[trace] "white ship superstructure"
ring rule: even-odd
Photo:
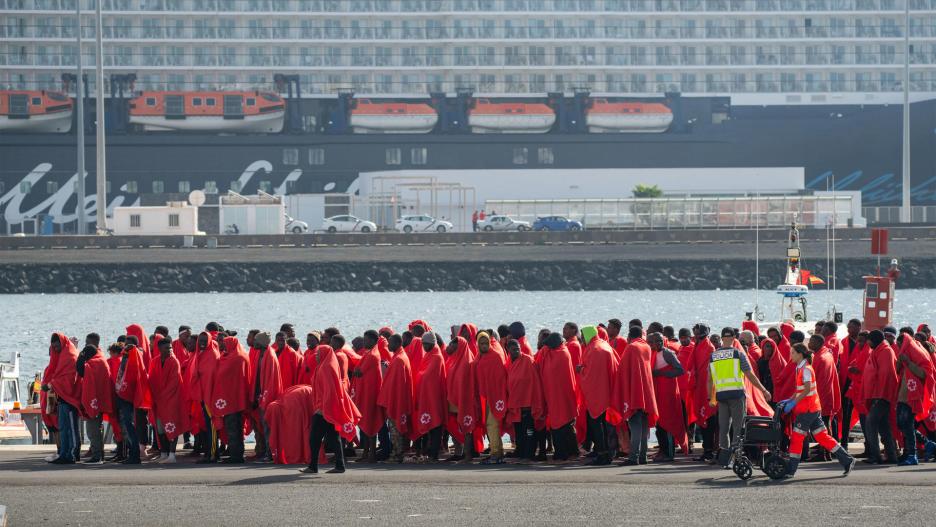
[[[186,90],[269,87],[276,73],[299,75],[305,95],[332,94],[345,89],[361,94],[422,94],[463,89],[492,94],[540,94],[584,88],[594,93],[629,94],[735,94],[768,104],[881,102],[901,100],[905,42],[905,0],[102,0],[106,74],[135,73],[137,89]],[[61,74],[71,72],[76,64],[76,0],[0,0],[0,88],[37,90],[61,88]],[[936,93],[936,0],[909,0],[911,91]],[[84,67],[94,68],[94,0],[83,0]]]

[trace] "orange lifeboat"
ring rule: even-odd
[[[69,131],[72,123],[73,101],[68,95],[55,91],[33,90],[0,90],[0,131],[8,131],[38,133],[64,133]]]
[[[556,119],[554,111],[545,103],[492,102],[487,99],[477,99],[469,111],[468,122],[473,133],[546,133],[551,129]]]
[[[438,116],[436,112],[429,104],[421,103],[384,102],[372,101],[368,99],[356,99],[353,103],[350,118],[350,123],[354,132],[359,134],[372,133],[430,133],[438,122]]]
[[[605,99],[595,99],[586,113],[586,124],[590,133],[662,133],[668,129],[673,120],[672,110],[663,104],[656,103],[610,102]]]
[[[188,131],[244,133],[279,133],[283,128],[285,113],[285,101],[276,93],[257,91],[144,91],[130,101],[129,122],[150,131]]]

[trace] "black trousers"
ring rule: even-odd
[[[243,419],[242,412],[236,412],[224,416],[223,421],[228,440],[228,453],[232,461],[242,462],[244,459],[244,447],[243,424]]]
[[[529,408],[525,408],[521,410],[521,421],[514,424],[516,444],[516,458],[532,460],[535,454],[536,444],[536,434],[533,417]]]
[[[608,435],[608,425],[606,421],[606,414],[604,413],[594,419],[586,410],[587,427],[594,446],[593,450],[597,455],[598,461],[610,461],[611,458],[609,450]]]
[[[443,428],[440,426],[430,430],[425,436],[426,444],[426,451],[429,458],[433,460],[438,460],[439,454],[442,446],[443,434]]]
[[[848,449],[850,432],[849,424],[851,423],[852,417],[854,410],[854,404],[850,398],[844,397],[842,399],[842,422],[840,428],[840,433],[837,439],[843,448]]]
[[[706,422],[705,426],[701,427],[703,450],[705,454],[713,454],[716,446],[716,434],[718,426],[717,414],[710,417]]]
[[[312,419],[310,438],[311,456],[310,466],[317,467],[320,449],[323,439],[334,454],[334,458],[335,468],[344,468],[344,452],[337,432],[333,424],[329,423],[321,414],[315,414]]]
[[[178,438],[170,441],[165,434],[158,434],[158,440],[161,453],[165,454],[174,453],[176,452]]]
[[[657,424],[655,431],[661,454],[667,459],[673,459],[675,456],[675,443],[672,435]]]
[[[554,449],[554,459],[562,461],[578,455],[578,448],[573,420],[570,422],[558,428],[552,429],[552,434]]]
[[[882,399],[875,399],[871,401],[869,412],[866,417],[867,430],[866,435],[868,439],[868,460],[881,461],[879,436],[883,442],[889,463],[893,463],[897,461],[897,445],[890,426],[889,417],[891,409],[889,401]]]

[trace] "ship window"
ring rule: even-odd
[[[283,151],[283,164],[286,165],[293,166],[298,165],[299,161],[299,150],[296,148],[284,148]]]
[[[106,183],[106,188],[105,190],[107,194],[110,194],[112,190],[111,180],[107,180]]]
[[[242,186],[240,180],[236,180],[231,182],[229,186],[229,190],[233,192],[238,193],[242,190]]]
[[[210,180],[205,182],[204,192],[208,194],[218,194],[218,189],[216,181]]]
[[[165,185],[164,181],[158,180],[152,180],[152,192],[155,194],[162,194],[165,190]]]
[[[255,106],[256,102],[256,99],[254,98],[247,98],[246,101],[246,105],[249,106]]]
[[[179,193],[186,193],[190,192],[191,188],[190,182],[186,180],[182,180],[184,181],[179,181],[178,185],[178,189]]]
[[[148,97],[147,99],[146,97],[146,105],[149,106],[156,106],[156,99],[152,97]]]
[[[46,190],[48,194],[52,194],[56,193],[59,189],[59,183],[55,181],[48,181],[46,185]]]
[[[539,147],[537,153],[538,163],[542,165],[550,165],[554,164],[554,155],[553,151],[551,147]]]
[[[180,226],[180,215],[178,214],[169,214],[168,219],[168,225],[171,229],[171,227],[176,227],[176,228]]]
[[[36,97],[32,98],[32,105],[36,106],[40,106],[41,104],[41,98],[39,97]]]
[[[325,165],[325,148],[310,148],[309,151],[309,165]]]
[[[125,186],[126,190],[127,193],[134,194],[138,193],[138,185],[136,181],[128,181]]]
[[[272,185],[271,181],[267,180],[265,180],[260,182],[259,187],[260,190],[266,193],[272,193]]]
[[[216,104],[216,100],[213,98],[206,98],[205,103],[206,101],[206,105],[210,107],[214,107]]]
[[[27,194],[31,191],[32,183],[28,181],[21,181],[19,185],[19,189],[20,193],[25,194]]]
[[[385,161],[387,165],[401,165],[401,148],[387,148],[385,154]]]
[[[427,147],[417,147],[411,149],[411,163],[414,165],[425,165],[427,162]]]
[[[130,215],[130,227],[133,228],[140,228],[141,226],[141,216],[138,214],[134,214]]]
[[[202,104],[202,100],[200,97],[196,97],[192,99],[192,102],[193,106],[201,106]]]
[[[513,148],[513,164],[518,165],[526,165],[528,162],[528,149],[524,147]]]

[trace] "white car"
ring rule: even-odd
[[[409,215],[399,218],[396,222],[395,229],[406,233],[419,232],[434,232],[445,233],[453,230],[453,224],[444,220],[439,220],[427,215]]]
[[[499,215],[485,217],[487,218],[478,222],[478,229],[482,231],[492,232],[493,231],[529,231],[533,229],[529,222],[511,219],[509,216]]]
[[[287,214],[285,217],[285,229],[287,233],[300,234],[305,233],[309,231],[309,227],[307,223],[293,218]]]
[[[376,232],[377,228],[376,224],[372,222],[360,219],[351,215],[340,215],[323,219],[323,229],[330,233],[345,232],[359,232],[363,233]]]

